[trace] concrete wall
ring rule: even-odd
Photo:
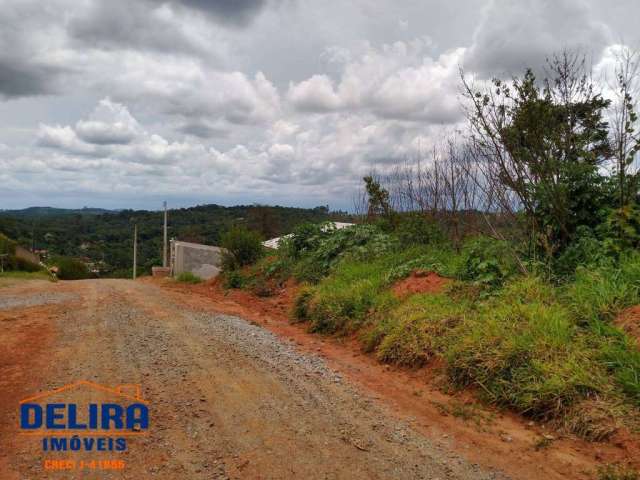
[[[208,279],[216,277],[221,272],[222,248],[218,247],[179,241],[171,241],[171,270],[173,277],[185,272],[190,272],[203,279]]]

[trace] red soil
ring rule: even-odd
[[[619,315],[615,321],[615,324],[626,332],[631,337],[636,341],[639,348],[640,346],[640,304],[626,309]]]
[[[451,280],[440,276],[436,273],[422,270],[414,270],[410,276],[397,282],[392,289],[395,295],[399,298],[404,298],[412,294],[423,293],[440,293],[447,285],[451,283]]]

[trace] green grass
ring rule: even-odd
[[[177,276],[176,281],[184,283],[193,284],[197,284],[202,282],[202,279],[199,277],[190,272],[182,272]]]
[[[15,281],[28,280],[45,280],[54,281],[54,278],[45,270],[35,272],[13,271],[7,271],[0,273],[0,286],[7,286]]]
[[[371,262],[343,261],[316,286],[302,288],[294,308],[298,319],[308,321],[312,331],[327,333],[359,332],[366,351],[374,352],[380,361],[413,367],[424,365],[437,355],[445,360],[447,377],[452,385],[462,388],[471,387],[490,403],[511,408],[527,416],[546,419],[568,418],[564,425],[588,438],[603,439],[613,431],[608,425],[598,423],[610,419],[595,415],[591,398],[601,398],[605,405],[615,405],[625,398],[635,403],[637,398],[640,354],[619,330],[609,324],[599,332],[577,320],[574,305],[565,303],[566,297],[553,286],[536,277],[516,277],[490,297],[476,297],[465,282],[455,284],[446,293],[413,295],[401,302],[388,291],[390,272],[405,260],[399,254],[393,257],[387,256]]]
[[[434,295],[427,294],[413,296],[388,311],[381,314],[379,319],[372,328],[363,335],[367,351],[376,351],[376,355],[381,361],[409,366],[417,366],[424,365],[438,352],[442,349],[441,341],[444,334],[454,326],[462,322],[465,311],[465,305],[453,301],[449,296],[444,294]]]
[[[611,389],[604,368],[597,363],[597,352],[590,348],[586,339],[572,323],[565,309],[556,305],[507,303],[487,305],[477,315],[465,320],[447,340],[446,354],[448,375],[452,382],[459,386],[474,386],[491,403],[512,407],[521,413],[537,417],[551,418],[563,412],[576,401],[592,394],[607,394]]]
[[[323,279],[312,291],[305,294],[306,298],[298,303],[297,314],[299,318],[307,318],[310,322],[310,330],[315,332],[332,333],[340,332],[346,333],[358,330],[369,314],[374,311],[394,302],[394,296],[389,292],[381,292],[382,288],[386,285],[386,274],[388,270],[386,259],[371,262],[357,261],[344,261],[335,270],[333,274]]]
[[[610,464],[602,467],[598,470],[598,480],[640,480],[640,473],[636,470],[632,468],[621,465],[614,465]]]

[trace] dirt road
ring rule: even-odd
[[[124,471],[89,471],[88,478],[112,478],[207,479],[218,478],[277,479],[301,478],[320,479],[446,479],[506,478],[500,474],[483,470],[411,429],[331,369],[318,357],[297,351],[294,346],[259,327],[237,317],[194,310],[174,300],[153,284],[119,280],[95,280],[76,282],[26,282],[0,288],[0,414],[0,465],[3,478],[87,478],[87,472],[70,471],[62,472],[43,471],[43,461],[48,458],[118,458],[127,461]],[[43,452],[38,439],[17,434],[18,402],[23,398],[83,379],[103,385],[141,384],[143,397],[150,402],[151,423],[148,435],[130,439],[126,452]]]

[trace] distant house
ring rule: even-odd
[[[275,249],[279,248],[279,245],[282,240],[287,238],[291,238],[294,234],[290,234],[270,239],[261,243],[265,248]],[[338,230],[349,227],[356,224],[351,223],[339,222],[329,222],[327,228],[332,227]]]

